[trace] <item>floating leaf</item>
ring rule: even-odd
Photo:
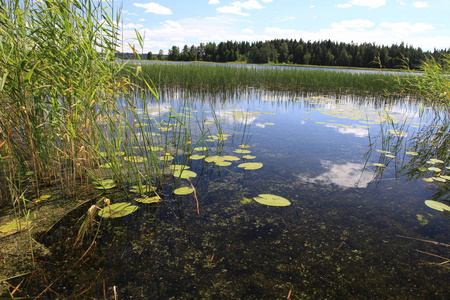
[[[393,155],[387,154],[385,156],[390,158],[394,158],[397,156]]]
[[[263,123],[266,125],[270,125],[268,126],[275,125],[275,123],[274,123]]]
[[[373,163],[373,166],[382,167],[386,167],[386,165],[381,163]]]
[[[450,176],[446,175],[441,175],[440,177],[446,180],[450,180]]]
[[[419,167],[418,170],[422,172],[425,172],[429,169],[426,167]]]
[[[208,156],[210,157],[206,157],[205,160],[205,161],[209,163],[212,162],[216,162],[220,160],[224,161],[223,160],[221,156]]]
[[[409,151],[405,153],[408,155],[416,156],[420,154],[416,152],[415,152]]]
[[[180,195],[185,195],[193,193],[194,189],[191,187],[182,187],[178,188],[173,191],[175,193],[173,194]]]
[[[263,167],[263,164],[259,162],[257,163],[243,163],[238,165],[239,168],[244,168],[246,170],[255,170],[259,169]]]
[[[158,146],[152,146],[148,147],[150,149],[148,150],[155,151],[159,151],[163,150],[163,148]]]
[[[433,209],[440,211],[450,211],[450,206],[447,205],[437,201],[431,200],[426,200],[425,203],[427,206]]]
[[[238,149],[237,149],[233,151],[234,153],[245,154],[250,154],[251,152],[250,150]]]
[[[156,191],[157,188],[153,186],[149,185],[142,185],[141,187],[142,193],[143,193],[149,192]],[[130,190],[130,192],[136,193],[140,193],[140,190],[138,185],[133,185]]]
[[[107,163],[100,165],[100,168],[112,168],[113,166],[113,164],[112,164],[108,162],[109,163]],[[121,163],[118,163],[114,166],[119,167],[123,166],[122,165]]]
[[[231,162],[227,161],[219,161],[215,163],[218,167],[219,166],[223,167],[231,165]]]
[[[429,167],[428,170],[430,171],[441,172],[442,170],[440,168],[434,167]]]
[[[194,160],[199,160],[205,158],[205,155],[191,155],[189,158],[189,159]]]
[[[117,186],[114,180],[112,179],[105,179],[107,180],[103,180],[95,182],[98,185],[93,188],[98,189],[102,189],[106,190],[107,189],[111,189]]]
[[[257,157],[255,156],[249,155],[246,155],[242,156],[242,158],[247,159],[254,159]]]
[[[158,160],[162,161],[166,161],[173,160],[174,158],[173,156],[169,155],[165,155],[158,158],[160,159]]]
[[[184,179],[188,179],[192,177],[192,178],[197,176],[198,175],[194,172],[189,170],[182,170],[176,169],[178,170],[174,170],[173,175],[173,176]]]
[[[433,177],[431,178],[435,181],[442,182],[446,182],[446,179],[439,177]]]
[[[270,194],[261,194],[256,197],[252,198],[258,203],[270,206],[288,206],[291,204],[290,201],[282,197]]]
[[[239,145],[239,148],[245,149],[246,148],[250,148],[250,146],[248,145],[243,144]]]
[[[47,195],[41,195],[40,197],[35,199],[34,202],[37,203],[48,199],[51,198],[51,195],[45,194]]]
[[[392,153],[391,151],[383,150],[376,149],[376,152],[387,154]]]
[[[205,151],[209,149],[208,147],[196,147],[192,150],[199,151]]]
[[[433,178],[423,177],[425,178],[422,178],[423,181],[428,182],[433,182],[434,181]]]
[[[131,162],[138,163],[143,162],[148,160],[144,157],[138,156],[126,156],[125,155],[124,160]]]
[[[161,202],[161,199],[159,195],[158,195],[150,197],[151,196],[146,196],[139,198],[134,199],[138,202],[150,204],[148,203],[156,203]]]
[[[128,215],[132,213],[138,209],[138,206],[125,202],[120,202],[122,203],[117,203],[107,206],[99,211],[99,216],[103,217],[104,218],[115,218],[122,217]]]

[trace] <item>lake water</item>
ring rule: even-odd
[[[160,103],[154,103],[149,109],[162,112],[150,115],[160,123],[171,108],[182,113],[196,126],[203,124],[210,131],[196,147],[208,145],[210,151],[194,151],[193,154],[238,156],[228,167],[203,160],[187,160],[187,166],[198,175],[189,181],[181,178],[181,186],[194,186],[197,194],[177,195],[172,194],[175,179],[169,175],[160,193],[163,202],[147,204],[129,200],[140,208],[124,218],[102,219],[95,246],[85,253],[86,249],[72,249],[73,241],[64,243],[68,236],[75,236],[78,229],[57,225],[43,240],[53,253],[53,265],[48,266],[48,274],[62,274],[50,288],[63,297],[93,298],[124,299],[361,299],[369,298],[441,299],[448,295],[450,275],[446,260],[435,256],[450,257],[449,248],[428,241],[450,243],[450,217],[425,205],[425,200],[449,200],[449,184],[443,178],[450,174],[449,165],[448,122],[446,115],[408,99],[389,99],[360,97],[349,95],[301,95],[276,92],[249,90],[228,95],[196,94],[171,91],[162,94]],[[261,194],[282,196],[290,202],[289,206],[267,206],[252,199]],[[110,190],[103,192],[113,203],[124,201],[122,192]],[[259,170],[245,170],[237,166],[244,162],[256,162],[264,164]],[[79,212],[69,216],[68,225],[81,216]],[[193,133],[193,145],[201,137]],[[47,291],[45,295],[54,297],[54,293]],[[251,153],[235,153],[246,149]],[[178,156],[187,158],[192,153]]]

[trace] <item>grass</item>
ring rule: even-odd
[[[240,67],[223,65],[195,64],[142,64],[142,73],[161,86],[178,86],[194,89],[217,90],[227,90],[251,87],[272,90],[295,91],[295,92],[304,91],[369,94],[393,94],[398,90],[396,85],[395,76],[387,74],[376,74],[341,72],[318,70],[283,69],[275,68],[260,68],[244,66]]]

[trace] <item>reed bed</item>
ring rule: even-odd
[[[342,72],[319,70],[308,70],[252,67],[244,65],[240,67],[223,65],[191,64],[142,64],[142,72],[155,83],[164,86],[179,86],[194,89],[219,90],[226,90],[252,87],[260,89],[306,92],[310,91],[321,92],[346,93],[369,94],[393,94],[397,92],[398,88],[396,81],[396,76],[385,73],[375,74],[348,72]]]

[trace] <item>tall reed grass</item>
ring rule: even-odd
[[[196,89],[225,90],[251,87],[272,90],[278,90],[302,92],[314,91],[319,92],[374,94],[387,93],[392,94],[397,91],[395,76],[388,74],[375,74],[331,71],[270,68],[261,68],[244,66],[240,67],[223,65],[191,64],[142,64],[142,72],[156,83],[161,85],[178,86]]]

